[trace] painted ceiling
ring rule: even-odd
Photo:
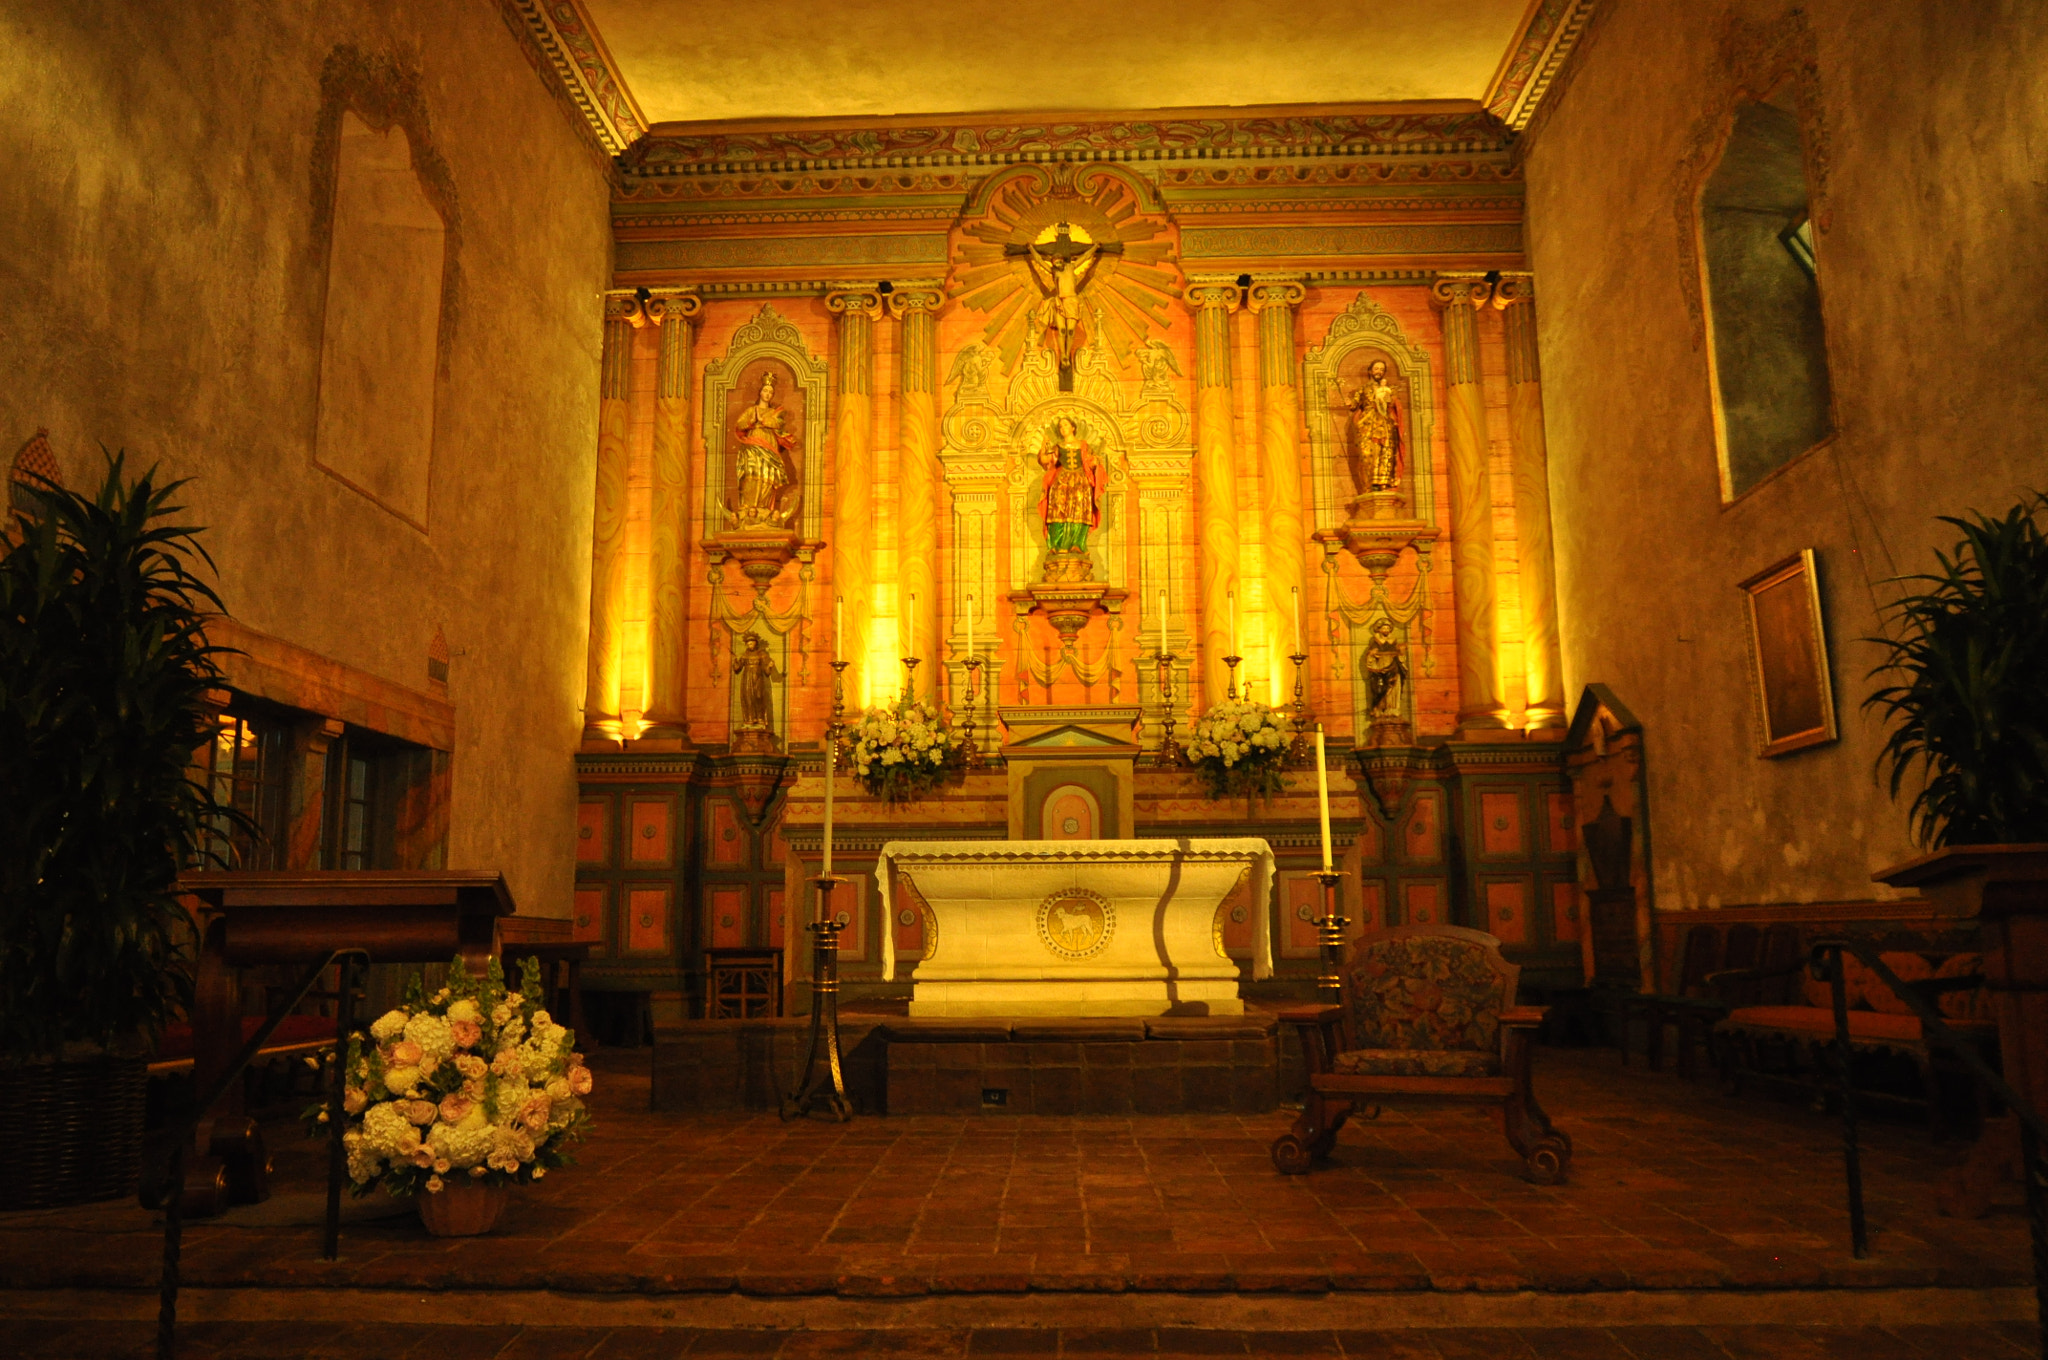
[[[800,6],[766,7],[737,0],[585,0],[585,6],[641,111],[650,123],[918,114],[1330,104],[1481,98],[1519,30],[1532,0],[1412,0],[1371,8],[1349,0],[1093,0],[821,0]]]

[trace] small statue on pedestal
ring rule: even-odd
[[[1040,465],[1045,469],[1040,504],[1049,550],[1043,579],[1049,583],[1087,581],[1092,577],[1092,563],[1087,552],[1088,533],[1100,525],[1105,473],[1101,463],[1071,417],[1060,416],[1050,441],[1039,453]]]
[[[1391,517],[1380,512],[1383,498],[1398,492],[1402,447],[1398,395],[1387,379],[1387,361],[1375,358],[1367,367],[1364,383],[1348,402],[1355,443],[1353,454],[1353,479],[1360,492],[1360,500],[1371,501],[1375,518]]]
[[[1367,688],[1368,716],[1371,725],[1368,746],[1407,745],[1413,728],[1403,716],[1403,691],[1408,682],[1409,674],[1391,621],[1383,617],[1374,622],[1361,664]]]
[[[733,659],[730,672],[736,677],[741,718],[733,742],[734,751],[772,751],[778,746],[773,731],[773,683],[783,677],[757,633],[745,634],[744,650]]]
[[[790,455],[798,439],[785,428],[785,411],[774,400],[777,374],[771,370],[764,374],[757,401],[741,410],[733,425],[737,448],[735,500],[728,512],[739,529],[782,528],[793,518],[795,506],[785,508],[781,503],[785,490],[793,481]]]

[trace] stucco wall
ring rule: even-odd
[[[1912,853],[1905,814],[1872,777],[1881,728],[1861,710],[1887,576],[1925,569],[1954,536],[1934,515],[2007,508],[2029,487],[2048,486],[2047,328],[2041,324],[2048,265],[2048,25],[2035,4],[1924,0],[1811,0],[1801,21],[1779,2],[1609,0],[1528,153],[1529,250],[1539,281],[1542,354],[1567,681],[1605,681],[1645,724],[1659,907],[1869,897],[1869,872]],[[1741,87],[1775,65],[1806,73],[1809,174],[1823,171],[1826,203],[1814,215],[1837,437],[1728,506],[1721,503],[1704,334],[1687,304],[1686,199],[1717,149]],[[1842,741],[1775,760],[1759,759],[1739,580],[1804,546],[1819,553]]]
[[[184,498],[219,566],[223,598],[240,621],[346,665],[424,691],[429,640],[442,627],[453,654],[449,695],[457,710],[449,866],[503,869],[524,912],[568,914],[574,776],[566,757],[580,729],[596,428],[600,292],[609,275],[608,195],[602,167],[535,72],[495,5],[474,0],[174,5],[115,0],[27,0],[0,16],[0,316],[0,438],[7,454],[44,424],[68,483],[96,483],[101,442],[193,480]],[[326,266],[318,168],[324,73],[340,45],[353,46],[358,78],[415,99],[460,217],[459,278],[444,314],[427,517],[422,531],[313,463]]]

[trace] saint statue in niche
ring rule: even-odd
[[[1401,717],[1402,688],[1407,682],[1408,674],[1391,621],[1382,617],[1371,626],[1371,640],[1365,650],[1362,663],[1367,689],[1369,717],[1374,721],[1397,720]]]
[[[1388,380],[1388,365],[1384,359],[1375,359],[1367,366],[1364,383],[1349,400],[1350,420],[1354,434],[1353,476],[1361,494],[1392,491],[1398,488],[1402,446],[1397,392]]]
[[[773,710],[772,684],[782,676],[759,635],[751,632],[745,635],[744,650],[733,659],[730,670],[737,677],[742,731],[766,732],[772,728]]]
[[[1062,416],[1057,419],[1051,438],[1038,454],[1044,472],[1040,508],[1048,543],[1055,554],[1079,554],[1086,551],[1089,531],[1099,525],[1105,474],[1100,461],[1070,416]]]
[[[781,505],[787,487],[793,482],[791,454],[799,440],[786,426],[786,411],[775,402],[776,373],[771,369],[764,374],[756,401],[743,409],[734,421],[737,458],[735,501],[729,507],[732,519],[739,528],[784,527],[794,515],[796,507]]]

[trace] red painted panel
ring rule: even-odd
[[[1411,862],[1436,862],[1441,859],[1439,806],[1441,797],[1434,793],[1422,793],[1415,796],[1403,836],[1402,858]]]
[[[1567,853],[1578,849],[1578,840],[1572,795],[1568,793],[1554,792],[1546,795],[1547,818],[1547,849],[1553,853]]]
[[[1362,801],[1367,815],[1363,820],[1358,840],[1362,865],[1371,866],[1383,864],[1386,859],[1385,839],[1382,822],[1375,811],[1369,794]],[[1335,851],[1341,859],[1342,847],[1338,846]]]
[[[1284,875],[1280,887],[1280,908],[1284,920],[1283,939],[1288,943],[1284,954],[1289,957],[1317,957],[1320,949],[1320,934],[1316,923],[1324,912],[1324,896],[1321,883],[1310,874]]]
[[[1496,880],[1485,884],[1484,890],[1488,922],[1487,929],[1504,943],[1524,943],[1529,935],[1529,911],[1530,883],[1526,880]]]
[[[1354,919],[1348,933],[1353,939],[1363,934],[1376,933],[1385,927],[1385,908],[1383,884],[1374,880],[1367,880],[1360,883],[1360,901],[1354,913]]]
[[[743,887],[722,887],[709,890],[707,896],[711,947],[741,947],[747,944],[747,909],[748,891]]]
[[[627,887],[625,894],[625,935],[627,952],[635,954],[666,954],[671,952],[671,926],[672,888],[668,885],[641,887]]]
[[[1445,924],[1442,914],[1442,898],[1440,885],[1426,882],[1405,884],[1403,890],[1403,925],[1428,925]]]
[[[1553,909],[1554,937],[1557,941],[1577,941],[1581,934],[1581,916],[1579,890],[1576,884],[1568,882],[1552,883],[1551,889]]]
[[[608,890],[605,886],[578,887],[574,893],[574,903],[572,911],[572,941],[591,943],[593,957],[607,953],[607,906]]]
[[[580,802],[578,807],[576,863],[588,865],[603,865],[608,862],[609,840],[609,799],[591,799]]]
[[[1523,803],[1519,792],[1485,792],[1480,795],[1480,826],[1482,853],[1490,855],[1517,855],[1524,851]]]
[[[1255,951],[1256,943],[1253,914],[1248,882],[1241,882],[1224,900],[1218,909],[1222,919],[1222,934],[1225,953],[1233,957],[1250,957]]]
[[[868,927],[868,879],[865,873],[855,871],[844,874],[846,881],[833,890],[830,898],[834,917],[842,922],[843,928],[838,937],[841,963],[864,962],[868,959],[870,935]],[[806,895],[815,905],[815,889]]]
[[[1041,838],[1049,840],[1092,840],[1100,838],[1098,805],[1092,792],[1077,786],[1063,786],[1050,792],[1043,805],[1041,819]]]
[[[629,804],[627,859],[635,866],[668,866],[672,863],[671,802],[667,797],[655,800],[635,800]]]
[[[769,942],[772,947],[780,948],[785,944],[787,911],[785,890],[781,888],[771,888],[765,893]]]
[[[707,858],[712,865],[724,867],[745,867],[748,859],[748,838],[737,812],[729,802],[722,800],[707,800],[706,815],[708,830]]]

